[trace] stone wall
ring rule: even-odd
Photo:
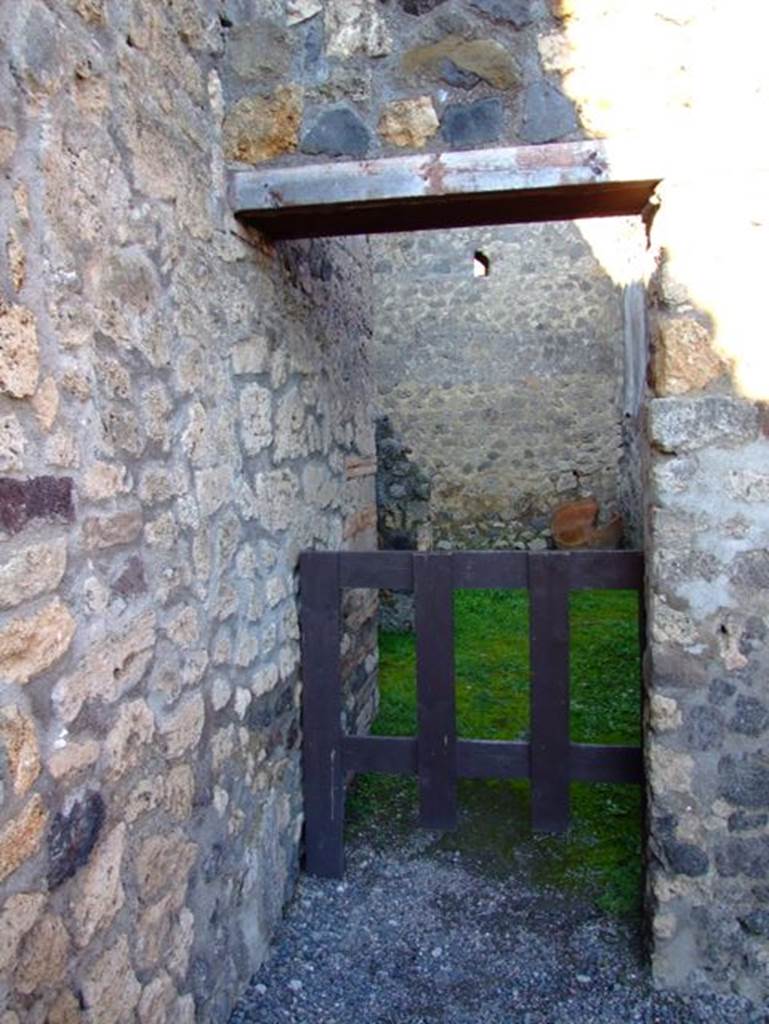
[[[660,983],[736,990],[766,1000],[769,953],[769,745],[767,741],[769,484],[766,471],[769,350],[763,340],[767,207],[764,50],[769,14],[763,5],[664,0],[651,5],[615,0],[389,0],[173,0],[21,0],[0,10],[0,294],[0,502],[5,554],[0,578],[3,780],[0,858],[4,1023],[222,1018],[232,994],[261,956],[294,866],[298,828],[297,646],[293,570],[299,546],[367,543],[374,520],[364,340],[367,322],[363,250],[346,245],[298,245],[274,254],[256,238],[244,238],[226,215],[224,159],[299,161],[606,135],[665,178],[651,239],[661,255],[655,302],[653,385],[643,452],[647,528],[649,643],[647,652],[650,902],[655,976]],[[592,237],[590,247],[610,273],[616,254]]]
[[[648,408],[648,514],[650,648],[648,653],[649,719],[648,769],[652,812],[649,885],[655,939],[654,962],[658,981],[675,987],[731,989],[764,1004],[769,994],[769,645],[769,487],[766,406],[739,385],[738,364],[720,338],[709,312],[695,299],[692,281],[683,267],[663,258],[655,281],[652,377],[654,397]],[[694,193],[702,203],[705,194],[691,185],[681,191],[666,186],[655,233],[661,242],[681,232]],[[753,382],[765,390],[766,376]]]
[[[297,244],[273,249],[241,232],[225,211],[223,170],[220,5],[211,0],[179,3],[21,0],[0,8],[0,684],[0,1019],[3,1024],[223,1021],[233,998],[263,956],[296,870],[301,823],[298,636],[295,569],[300,548],[375,545],[373,427],[369,413],[370,280],[366,242]],[[352,594],[347,603],[346,667],[351,683],[349,723],[363,725],[374,701],[373,603]]]
[[[639,495],[626,488],[620,501],[621,476],[635,460],[623,444],[625,351],[623,286],[608,276],[575,222],[527,225],[381,236],[372,240],[374,259],[374,362],[379,407],[412,450],[412,460],[428,474],[432,487],[430,510],[435,544],[469,548],[546,546],[550,532],[550,512],[560,503],[593,493],[607,518],[621,509],[631,522],[638,522]],[[618,239],[627,234],[629,248],[638,249],[644,226],[628,218],[613,226]],[[488,276],[474,276],[475,253],[488,260]],[[644,338],[633,339],[643,354]]]
[[[389,155],[419,148],[429,152],[494,144],[536,143],[581,137],[581,128],[572,102],[562,91],[537,43],[540,37],[558,24],[545,0],[313,0],[291,0],[285,6],[275,1],[259,4],[233,0],[230,4],[228,99],[232,100],[224,129],[228,157],[254,163],[269,159],[304,162],[343,156],[358,158]]]

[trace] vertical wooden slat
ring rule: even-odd
[[[420,814],[420,824],[426,828],[447,829],[457,827],[457,801],[456,782],[457,774],[454,673],[453,590],[452,558],[450,554],[414,553],[414,570],[418,719],[418,763]]]
[[[535,831],[558,833],[567,830],[569,822],[570,730],[569,681],[569,575],[568,554],[545,552],[529,554],[531,697],[531,737],[530,741],[532,824]]]
[[[644,722],[646,699],[646,665],[647,629],[646,598],[645,587],[643,584],[638,591],[639,659],[640,705],[640,723]],[[638,740],[642,743],[642,736]]]
[[[341,631],[339,555],[331,552],[307,552],[301,558],[301,630],[303,677],[303,778],[305,825],[305,866],[309,873],[323,877],[342,877],[344,864],[343,845],[344,799],[341,747],[341,682],[340,655]]]

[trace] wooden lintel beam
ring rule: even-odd
[[[231,170],[228,196],[235,216],[276,238],[309,237],[546,220],[595,216],[641,214],[661,178],[634,161],[630,161],[607,142],[594,141],[418,155],[356,162],[316,163],[302,166]]]

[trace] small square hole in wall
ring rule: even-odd
[[[473,259],[473,276],[479,278],[488,277],[490,273],[490,260],[488,256],[481,251],[475,251]]]

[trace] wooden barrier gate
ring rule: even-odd
[[[571,781],[639,783],[643,780],[642,748],[572,743],[570,737],[569,654],[569,592],[573,589],[636,589],[639,593],[639,618],[643,645],[643,555],[636,551],[524,552],[464,552],[438,553],[380,551],[368,553],[304,552],[300,559],[304,745],[303,758],[306,870],[318,876],[341,877],[344,863],[343,842],[345,778],[350,771],[418,775],[421,826],[449,830],[457,825],[457,778],[531,779],[532,828],[545,832],[564,832],[569,825],[569,785]],[[453,591],[457,589],[528,589],[530,600],[530,741],[457,740],[455,718],[453,627]],[[341,626],[341,590],[347,588],[414,590],[415,599],[418,737],[347,736],[342,733]]]

